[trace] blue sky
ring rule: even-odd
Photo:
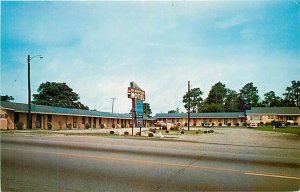
[[[111,97],[116,97],[114,112],[124,113],[129,111],[131,103],[125,94],[130,81],[136,81],[146,92],[146,102],[150,103],[153,113],[166,112],[177,107],[184,111],[182,104],[182,97],[187,88],[187,81],[191,80],[191,87],[200,87],[206,97],[212,85],[220,81],[228,87],[237,91],[248,82],[252,82],[258,87],[260,96],[273,89],[280,97],[292,80],[299,80],[300,72],[300,39],[299,4],[295,1],[286,1],[251,1],[243,2],[217,1],[213,2],[201,1],[196,2],[180,1],[154,2],[1,2],[1,94],[14,96],[16,102],[27,102],[27,54],[33,55],[42,54],[45,58],[32,60],[31,76],[32,80],[32,87],[34,94],[40,83],[48,81],[65,82],[79,94],[81,102],[93,109],[104,111],[111,111]]]

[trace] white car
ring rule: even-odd
[[[250,128],[257,128],[257,123],[252,123],[254,122],[248,124],[249,129]]]

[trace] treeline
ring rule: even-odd
[[[235,112],[244,111],[253,107],[293,107],[295,106],[300,107],[300,81],[295,81],[295,80],[291,82],[291,85],[286,88],[286,91],[281,97],[276,95],[274,91],[266,92],[263,99],[260,98],[258,94],[258,90],[256,86],[254,86],[253,82],[248,83],[241,88],[238,92],[228,88],[223,83],[219,82],[212,86],[206,99],[202,99],[203,91],[199,88],[195,88],[191,89],[190,94],[190,111],[194,113],[199,112]],[[184,106],[188,111],[188,92],[183,97],[183,102]],[[174,113],[178,112],[178,108],[177,110],[170,110],[169,113]]]

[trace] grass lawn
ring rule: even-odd
[[[254,128],[255,130],[266,131],[272,131],[277,132],[288,133],[295,134],[299,136],[300,136],[300,127],[295,127],[279,128],[275,128],[274,130],[272,126],[260,126],[256,128]]]

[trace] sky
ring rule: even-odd
[[[203,97],[206,98],[211,86],[220,81],[229,88],[238,91],[247,83],[252,82],[257,86],[261,97],[267,92],[272,90],[281,97],[287,86],[291,85],[291,80],[299,80],[300,74],[300,14],[299,9],[300,1],[285,1],[207,1],[121,2],[117,1],[111,2],[73,2],[69,1],[59,2],[55,1],[39,2],[1,2],[1,95],[10,95],[14,97],[16,102],[27,103],[27,55],[43,55],[43,59],[35,58],[31,61],[31,80],[32,92],[36,93],[39,85],[43,82],[66,82],[80,97],[80,101],[91,109],[96,109],[102,111],[111,111],[112,102],[111,98],[115,97],[114,112],[123,113],[128,113],[131,107],[131,100],[127,98],[127,91],[130,81],[135,81],[146,93],[146,102],[150,104],[153,114],[164,112],[179,107],[180,111],[185,111],[182,102],[182,97],[186,93],[189,80],[192,88],[199,87],[204,93]]]

